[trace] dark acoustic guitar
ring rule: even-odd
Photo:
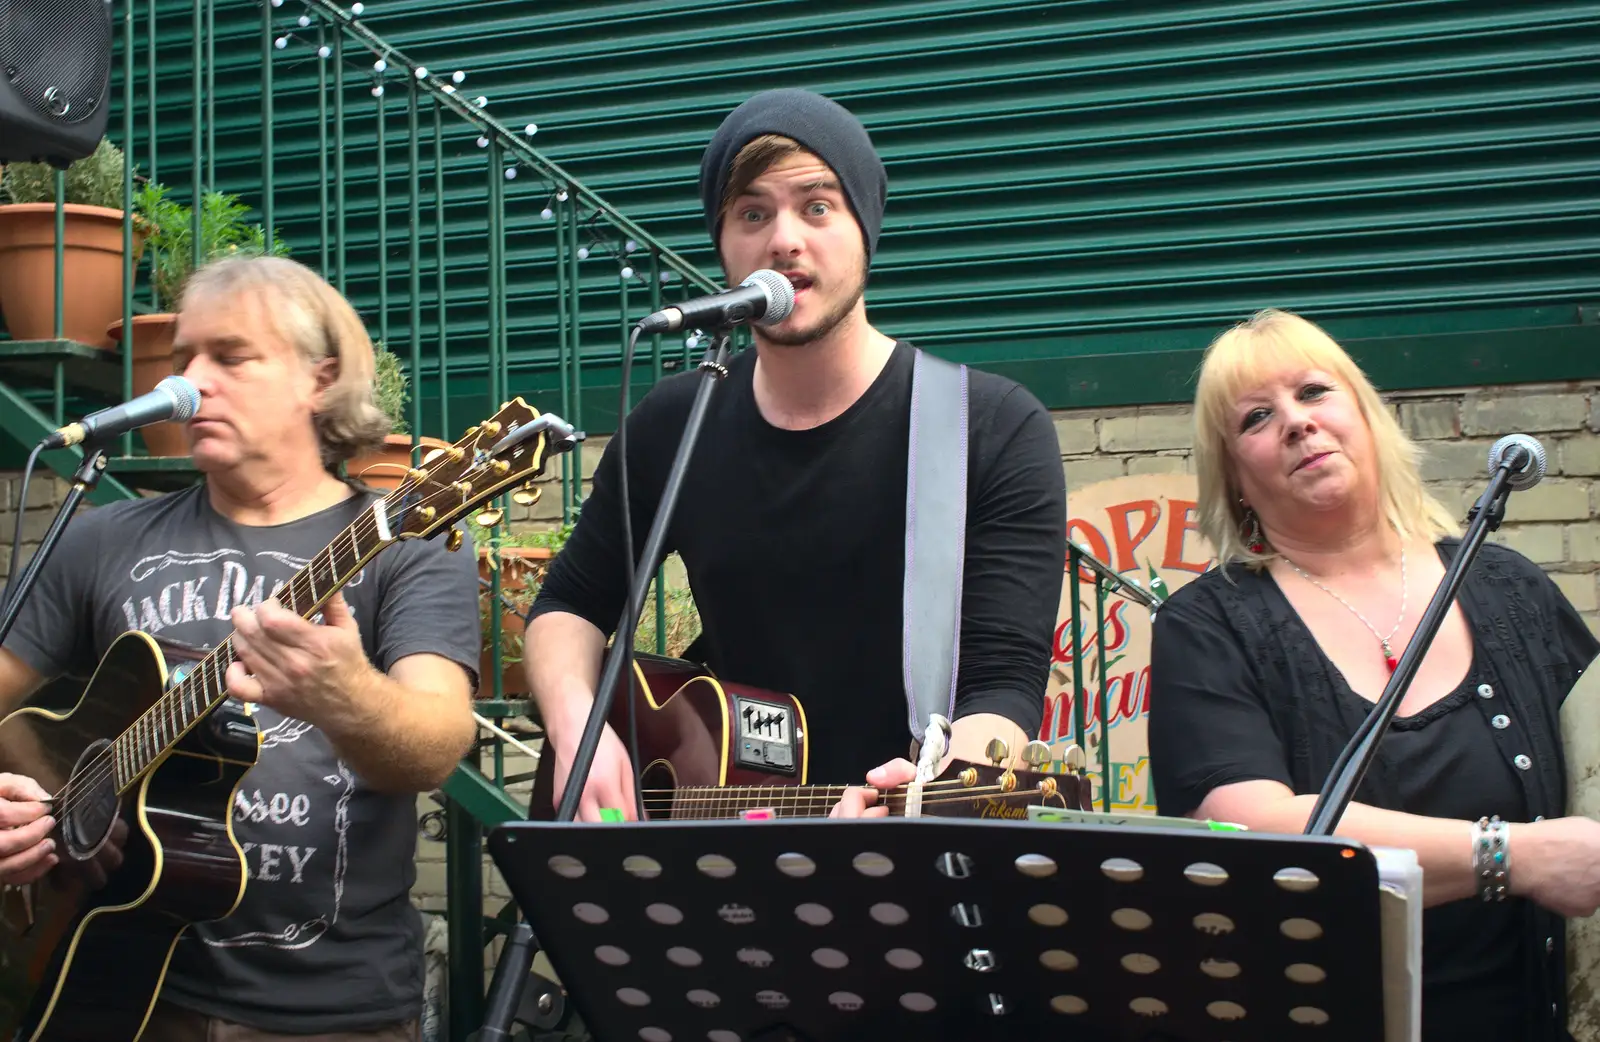
[[[766,810],[778,817],[826,817],[847,786],[806,784],[809,746],[804,709],[794,696],[721,681],[698,664],[640,653],[636,656],[634,708],[640,763],[641,800],[647,819],[728,819]],[[1041,770],[1058,758],[1049,745],[1036,741],[1026,744],[1021,757],[1031,770],[1005,767],[1010,751],[999,737],[988,742],[989,765],[954,760],[919,791],[903,786],[878,794],[891,815],[1025,818],[1030,804],[1091,811],[1091,785],[1075,747],[1056,747],[1066,761],[1061,772]],[[543,821],[554,818],[554,756],[540,756],[530,800],[530,816]],[[628,692],[620,689],[607,720],[626,744],[628,731]]]
[[[22,1042],[127,1042],[141,1035],[164,978],[172,950],[189,923],[225,918],[243,898],[247,874],[230,818],[236,787],[256,761],[261,736],[246,707],[227,700],[225,674],[233,659],[230,640],[223,641],[170,688],[167,662],[155,641],[143,632],[128,632],[112,642],[75,706],[64,712],[25,707],[0,720],[0,771],[30,776],[51,792],[58,864],[37,882],[0,891],[0,1038]],[[539,476],[550,457],[582,438],[556,417],[540,416],[518,397],[447,449],[436,451],[313,558],[277,595],[281,603],[309,619],[377,554],[398,541],[446,532],[449,549],[459,549],[464,534],[452,525],[501,491]]]

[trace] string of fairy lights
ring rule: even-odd
[[[541,183],[548,194],[538,216],[545,222],[555,221],[557,206],[568,202],[575,190],[573,180],[548,159],[533,150],[530,141],[541,131],[537,122],[524,123],[518,130],[507,126],[489,114],[490,99],[484,93],[469,97],[463,89],[469,73],[458,69],[443,76],[414,61],[367,28],[361,21],[367,6],[357,1],[345,9],[328,0],[297,0],[305,10],[273,37],[273,48],[281,53],[304,47],[320,64],[334,60],[335,50],[324,38],[324,29],[346,30],[346,42],[355,41],[360,50],[341,47],[337,51],[345,67],[370,79],[370,95],[379,101],[380,118],[388,118],[382,100],[391,86],[408,78],[477,130],[476,147],[486,151],[492,142],[501,145],[504,180]],[[574,207],[577,229],[573,241],[587,240],[575,250],[580,262],[606,258],[616,265],[619,281],[649,290],[648,253],[653,252],[659,257],[658,277],[664,286],[680,281],[707,291],[717,288],[668,248],[654,243],[641,253],[640,234],[619,225],[627,222],[586,191],[578,191],[580,206]],[[698,337],[691,334],[684,345],[691,350],[697,345]],[[286,0],[267,0],[274,9],[282,9]]]

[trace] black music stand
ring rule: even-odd
[[[665,822],[637,825],[509,822],[490,833],[488,849],[596,1042],[845,1042],[892,1039],[924,1042],[1006,1042],[1027,1037],[1153,1042],[1378,1042],[1384,1038],[1379,873],[1372,851],[1342,838],[948,819],[886,819],[869,821]]]

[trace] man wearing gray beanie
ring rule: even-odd
[[[908,517],[954,499],[965,504],[964,524],[947,534],[962,547],[950,584],[957,588],[949,753],[961,760],[983,762],[986,743],[1000,737],[1015,755],[1040,729],[1062,586],[1066,519],[1064,477],[1052,420],[1035,397],[1010,379],[964,369],[960,408],[920,416],[921,446],[948,440],[966,458],[965,487],[915,487],[912,467],[913,387],[926,366],[943,365],[868,323],[864,288],[878,249],[887,196],[886,170],[864,125],[844,107],[813,92],[785,89],[758,93],[724,118],[703,155],[699,184],[706,225],[730,286],[761,268],[787,275],[796,292],[793,312],[776,324],[751,327],[756,350],[733,356],[711,399],[668,533],[666,550],[683,561],[703,630],[683,655],[726,680],[794,695],[805,710],[805,739],[790,769],[768,760],[771,780],[887,786],[911,781],[907,698],[915,634],[908,629]],[[594,697],[604,648],[627,599],[616,442],[605,450],[575,531],[551,567],[528,620],[524,662],[554,756],[553,803],[559,800]],[[635,560],[656,513],[702,375],[690,371],[661,380],[629,414],[626,445]],[[602,808],[636,812],[636,775],[627,750],[609,725],[598,748],[578,809],[581,820],[598,820]],[[885,814],[854,788],[832,811],[848,816]],[[672,755],[640,744],[641,762]]]

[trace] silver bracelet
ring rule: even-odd
[[[1509,872],[1510,868],[1509,837],[1510,826],[1496,815],[1473,822],[1472,843],[1473,870],[1482,901],[1505,901],[1509,895]]]

